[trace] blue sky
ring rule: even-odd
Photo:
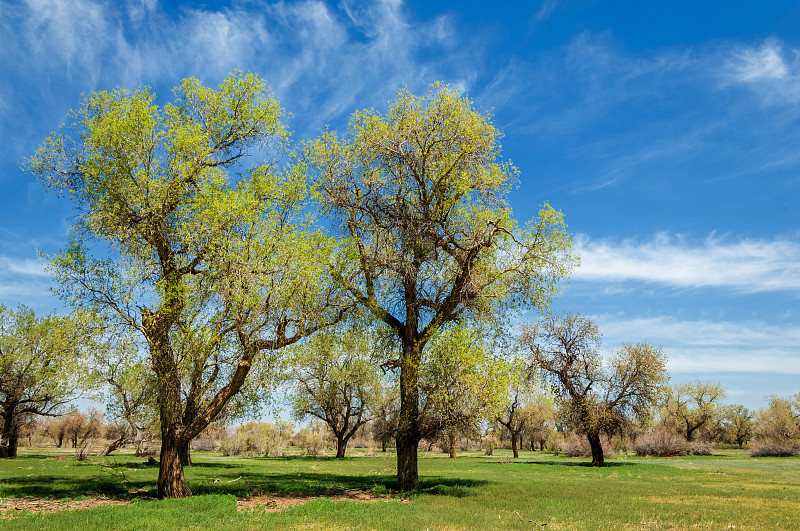
[[[598,2],[584,1],[478,2],[248,1],[189,3],[155,1],[31,0],[0,2],[0,303],[12,306],[22,302],[42,312],[64,309],[49,292],[50,282],[36,251],[55,252],[63,244],[71,213],[68,203],[46,194],[18,166],[80,101],[81,95],[96,90],[149,85],[165,102],[180,79],[191,75],[212,86],[236,68],[264,76],[284,108],[293,115],[287,122],[296,140],[315,137],[325,125],[342,130],[352,110],[368,107],[383,109],[402,87],[419,94],[438,79],[468,93],[479,108],[493,111],[496,125],[505,133],[503,153],[521,169],[521,181],[511,200],[518,220],[530,219],[544,200],[563,211],[583,262],[553,306],[594,317],[604,334],[604,348],[611,353],[624,341],[647,341],[664,346],[674,383],[698,379],[723,382],[729,389],[728,402],[759,408],[768,394],[786,395],[800,391],[800,104],[800,4],[793,2]]]

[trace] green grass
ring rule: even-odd
[[[153,500],[158,470],[126,455],[80,463],[43,451],[23,449],[21,458],[0,460],[0,498],[83,498],[101,495],[132,500],[132,504],[46,514],[28,514],[0,521],[2,529],[245,529],[249,528],[358,529],[499,529],[533,528],[532,521],[556,529],[800,529],[800,458],[752,458],[741,450],[723,450],[710,457],[656,458],[619,457],[607,460],[607,468],[587,468],[585,459],[572,459],[539,452],[523,452],[517,461],[502,452],[490,458],[476,453],[461,454],[457,460],[422,452],[419,465],[422,485],[418,493],[396,494],[393,454],[345,459],[296,457],[260,459],[228,458],[209,453],[194,453],[195,466],[186,469],[187,481],[195,496],[185,500]],[[236,511],[236,498],[265,492],[317,496],[309,502],[277,512]],[[361,489],[394,496],[370,503],[331,500],[330,494],[345,489]]]

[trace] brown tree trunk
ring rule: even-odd
[[[456,438],[455,433],[451,431],[448,433],[449,447],[449,457],[453,459],[457,459],[456,450]]]
[[[510,430],[512,450],[513,454],[513,458],[518,458],[519,456],[518,445],[518,433]]]
[[[193,465],[191,457],[191,441],[188,441],[184,444],[182,444],[179,450],[180,456],[180,461],[182,466],[191,466]]]
[[[337,436],[337,447],[336,458],[344,458],[347,444],[347,440],[341,436]]]
[[[411,341],[405,338],[401,362],[400,381],[400,407],[396,437],[398,481],[400,491],[418,490],[419,486],[417,453],[419,443],[422,438],[419,423],[419,405],[418,374],[420,355],[408,346]]]
[[[601,445],[599,433],[591,433],[587,435],[591,450],[592,454],[592,459],[591,466],[604,467],[604,459],[602,445]]]
[[[111,442],[103,451],[98,454],[101,458],[109,455],[123,446],[127,437],[123,436]]]
[[[181,452],[184,442],[172,437],[166,437],[162,436],[162,441],[160,457],[160,463],[158,483],[158,498],[182,498],[191,496],[191,492],[186,483],[183,470],[183,466],[181,462]]]
[[[386,440],[382,440],[381,443],[381,451],[385,453],[386,451],[387,453],[387,442]]]

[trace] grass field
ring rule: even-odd
[[[522,452],[518,461],[501,451],[491,457],[465,452],[456,460],[423,452],[419,463],[422,487],[417,493],[396,494],[394,454],[344,459],[300,457],[270,458],[232,458],[210,453],[194,452],[195,466],[186,469],[187,482],[196,496],[183,500],[153,500],[158,470],[127,454],[77,463],[72,456],[51,451],[22,449],[19,459],[0,459],[0,529],[245,529],[249,528],[356,529],[529,529],[546,524],[546,529],[800,529],[800,458],[752,458],[742,450],[723,450],[710,457],[655,458],[619,457],[607,460],[608,466],[601,469],[584,466],[588,460],[559,457],[540,452]],[[62,509],[89,506],[92,508],[45,513],[31,511]],[[94,505],[112,502],[122,505]]]

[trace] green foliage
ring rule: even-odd
[[[272,424],[261,422],[249,422],[237,428],[233,436],[223,439],[220,449],[224,456],[268,457],[280,456],[289,444],[292,437],[292,429],[284,423]]]
[[[0,305],[0,428],[0,456],[15,456],[19,428],[25,423],[24,419],[36,415],[54,415],[60,413],[60,409],[74,399],[87,395],[96,385],[96,376],[85,362],[87,356],[98,347],[95,342],[99,328],[94,316],[85,312],[78,312],[68,317],[53,315],[38,317],[28,308],[21,306],[15,311]]]
[[[722,413],[719,408],[720,402],[725,396],[725,390],[723,386],[717,383],[704,382],[696,381],[671,388],[661,412],[661,421],[664,425],[685,436],[688,441],[693,441],[697,434],[712,426],[714,420],[719,419]]]

